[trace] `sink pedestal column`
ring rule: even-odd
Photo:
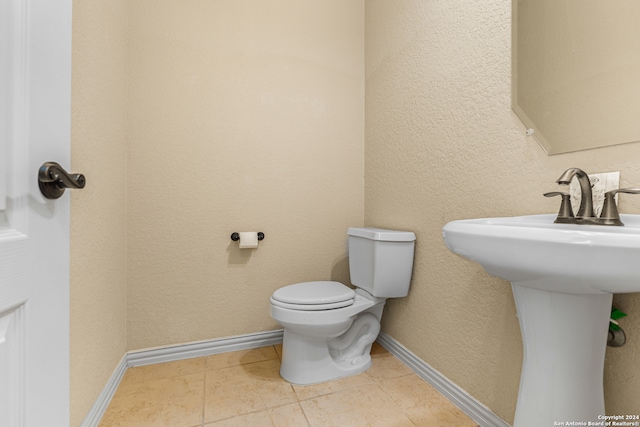
[[[514,427],[539,427],[554,426],[554,422],[600,421],[597,416],[605,414],[603,386],[604,361],[612,299],[613,294],[566,294],[536,289],[512,283],[523,341],[524,358],[514,423]]]

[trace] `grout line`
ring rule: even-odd
[[[201,427],[204,427],[205,423],[205,413],[206,401],[207,379],[207,357],[205,356],[201,356],[205,358],[205,361],[203,369],[203,374],[204,378],[203,383],[203,395],[202,400],[201,421]]]
[[[299,401],[297,403],[300,409],[301,410],[306,422],[309,427],[311,426],[311,422],[310,422],[304,409]]]

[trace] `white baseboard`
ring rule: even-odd
[[[127,367],[140,366],[157,363],[161,363],[228,352],[255,348],[282,343],[283,337],[283,329],[280,330],[270,331],[217,339],[177,345],[132,351],[127,354]]]
[[[125,354],[111,376],[91,409],[79,427],[97,427],[121,380],[127,368],[137,366],[174,361],[190,358],[273,345],[281,343],[283,338],[283,329],[245,335],[156,348],[133,351]],[[511,426],[444,376],[412,353],[389,335],[381,331],[377,340],[383,347],[412,369],[422,378],[429,383],[458,407],[471,418],[483,427],[509,427]]]
[[[472,397],[466,392],[428,364],[420,359],[390,336],[381,331],[377,339],[377,342],[409,367],[419,376],[429,383],[437,390],[482,427],[511,427],[509,424],[496,415],[488,408]]]

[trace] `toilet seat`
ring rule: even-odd
[[[293,310],[313,311],[326,310],[346,307],[353,304],[355,295],[355,291],[339,282],[331,281],[315,281],[313,282],[305,282],[286,286],[275,291],[270,300],[273,305]]]

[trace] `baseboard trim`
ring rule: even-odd
[[[413,370],[419,376],[429,383],[442,394],[482,427],[511,427],[510,425],[495,414],[488,408],[469,395],[469,394],[428,364],[419,358],[397,341],[381,330],[377,340],[379,344]]]
[[[167,362],[228,352],[262,347],[281,343],[283,338],[283,330],[277,330],[196,342],[141,350],[132,351],[125,354],[115,369],[96,401],[79,427],[97,427],[109,404],[127,368],[137,366],[142,366],[150,364]]]
[[[130,367],[181,360],[191,358],[260,347],[282,343],[283,337],[283,329],[280,330],[270,331],[237,336],[170,346],[132,351],[127,354],[127,366]]]

